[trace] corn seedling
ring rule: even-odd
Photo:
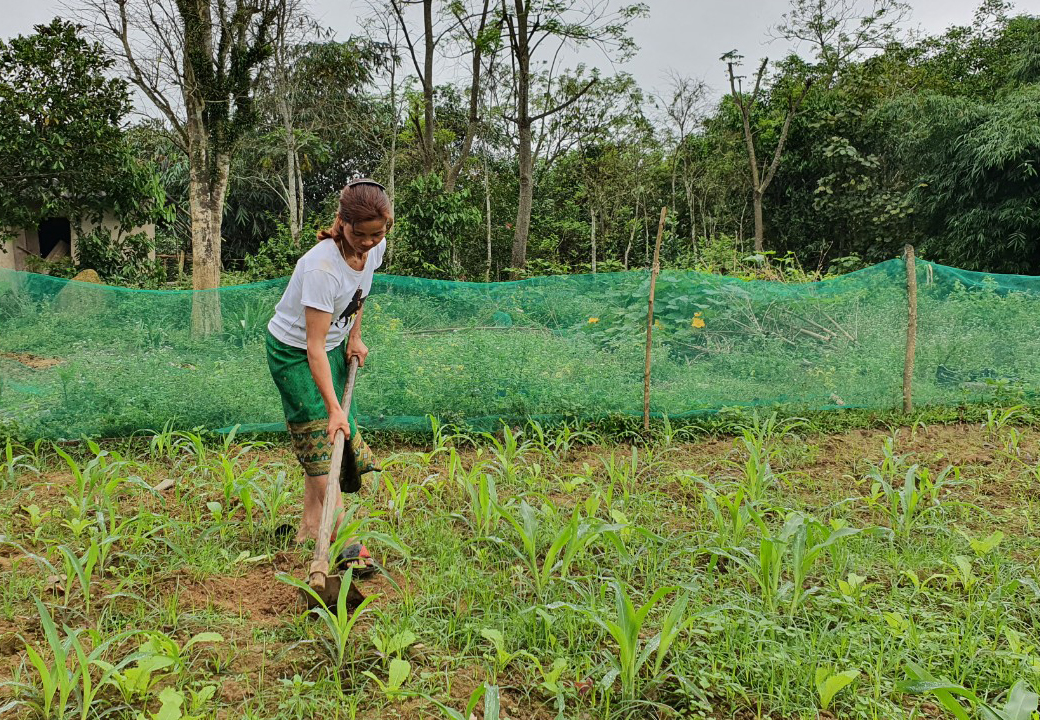
[[[91,600],[90,589],[94,571],[97,566],[100,555],[100,547],[96,537],[92,535],[87,549],[81,558],[67,547],[63,545],[58,548],[64,559],[66,583],[70,584],[74,576],[78,581],[83,595],[85,612],[89,613]]]
[[[771,531],[760,514],[753,508],[749,508],[749,513],[760,531],[759,548],[757,555],[748,549],[740,546],[720,552],[743,567],[759,587],[766,609],[770,612],[775,612],[782,595],[789,591],[791,595],[789,613],[792,618],[807,597],[818,589],[805,590],[804,584],[815,562],[825,550],[831,550],[844,538],[860,531],[845,527],[835,529],[797,512],[791,513],[780,531]],[[785,566],[791,578],[790,584],[785,585],[783,581]]]
[[[596,433],[588,430],[581,430],[576,427],[572,428],[570,424],[564,423],[555,430],[555,434],[551,441],[551,447],[557,462],[563,462],[569,459],[571,453],[576,445],[588,445],[597,443],[600,439]]]
[[[927,474],[926,491],[922,492],[918,485],[920,467],[915,463],[904,471],[902,485],[895,487],[890,472],[878,467],[872,468],[867,475],[867,479],[871,481],[870,495],[867,499],[869,505],[879,508],[886,515],[894,538],[904,542],[908,541],[912,532],[928,513],[939,508],[940,504],[927,505],[924,499],[937,496],[938,490],[945,477],[945,472],[933,482]]]
[[[815,592],[816,588],[805,591],[804,585],[817,559],[826,551],[830,551],[847,538],[861,532],[857,529],[846,527],[834,528],[807,517],[798,515],[792,520],[788,520],[788,526],[794,521],[795,527],[790,541],[791,555],[791,568],[792,596],[788,615],[793,617],[807,596]]]
[[[39,460],[29,449],[15,443],[9,437],[6,442],[2,458],[3,462],[0,462],[0,489],[4,490],[14,486],[19,473],[32,473],[39,476],[40,472],[38,467]]]
[[[731,494],[722,494],[717,488],[706,481],[701,481],[704,491],[702,498],[703,505],[708,511],[716,536],[717,544],[724,546],[736,546],[742,543],[746,535],[747,530],[753,523],[751,514],[745,501],[745,491],[740,486]]]
[[[406,477],[402,477],[395,483],[391,474],[385,471],[380,473],[380,479],[387,497],[387,503],[388,513],[398,527],[402,522],[410,491],[410,483]]]
[[[569,522],[557,532],[544,556],[540,554],[539,537],[544,531],[541,514],[525,501],[520,501],[519,518],[503,506],[499,506],[499,512],[515,530],[521,541],[520,545],[507,545],[530,572],[536,595],[541,599],[554,573],[566,578],[570,566],[601,533],[604,529],[615,530],[614,526],[603,527],[599,522],[583,521],[577,508],[573,511]]]
[[[93,706],[96,698],[109,682],[113,674],[133,660],[133,656],[126,657],[115,666],[103,661],[102,657],[114,646],[118,646],[123,640],[135,634],[137,631],[127,631],[109,638],[104,638],[96,631],[88,630],[89,644],[89,653],[80,640],[81,633],[65,626],[65,631],[75,655],[75,660],[78,665],[80,716],[80,720],[85,720],[97,710]],[[96,682],[91,671],[92,667],[97,667],[102,671]]]
[[[376,599],[379,595],[368,595],[351,613],[348,607],[348,598],[352,580],[353,571],[349,567],[342,577],[340,589],[335,609],[331,609],[324,603],[319,595],[313,591],[307,583],[285,573],[278,574],[278,579],[311,595],[316,602],[316,607],[310,612],[320,619],[327,632],[327,636],[322,638],[331,660],[335,663],[336,672],[343,667],[347,656],[347,647],[351,646],[353,627],[365,612],[369,604]]]
[[[610,657],[612,668],[604,678],[602,685],[608,688],[616,678],[620,678],[623,700],[634,701],[637,695],[639,674],[652,657],[651,684],[662,679],[661,671],[669,649],[677,637],[694,619],[685,617],[689,596],[685,593],[679,596],[665,617],[660,631],[650,639],[644,641],[645,627],[648,615],[664,598],[678,589],[674,586],[661,587],[641,606],[637,608],[623,587],[615,580],[612,584],[616,600],[615,614],[612,618],[596,612],[587,613],[594,622],[610,634],[617,645],[617,654]]]
[[[521,442],[524,433],[521,429],[514,433],[508,425],[503,424],[501,430],[503,440],[490,433],[483,433],[483,437],[490,441],[493,460],[495,466],[503,478],[509,481],[515,481],[517,471],[530,447],[530,441],[525,440]]]
[[[986,418],[982,426],[986,433],[991,438],[996,438],[1000,431],[1002,430],[1010,423],[1025,419],[1027,415],[1027,408],[1023,405],[1016,405],[1006,408],[987,409],[985,414]]]
[[[287,473],[283,470],[279,470],[271,483],[254,483],[253,490],[256,504],[260,507],[263,519],[263,526],[272,531],[279,523],[282,518],[283,510],[291,499],[291,494],[287,486]]]
[[[434,415],[427,415],[431,430],[431,441],[430,450],[426,452],[416,452],[415,456],[423,469],[429,467],[437,456],[448,452],[455,441],[462,436],[456,432],[451,432],[456,429],[452,426],[442,425]]]
[[[64,642],[59,636],[58,631],[49,610],[38,598],[33,598],[37,608],[47,645],[38,649],[22,638],[30,662],[37,674],[40,684],[39,689],[34,693],[36,697],[31,703],[45,719],[65,717],[69,710],[71,695],[78,681],[81,668],[77,663],[72,663],[72,669],[68,670],[69,652],[70,648],[68,638]]]
[[[165,423],[161,430],[145,430],[144,432],[150,435],[148,442],[149,446],[149,457],[156,460],[160,459],[169,460],[173,460],[176,456],[174,421],[170,420]]]
[[[620,488],[623,506],[627,506],[639,474],[639,467],[638,450],[634,445],[629,453],[622,455],[611,451],[609,459],[600,458],[607,475],[608,483],[606,489],[605,498],[608,506],[613,506],[613,501],[616,491]]]
[[[469,502],[469,519],[477,536],[481,538],[489,536],[497,527],[501,516],[500,506],[498,501],[497,486],[493,476],[479,471],[465,475],[461,475],[457,477],[462,484]]]

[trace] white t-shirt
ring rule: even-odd
[[[307,349],[306,334],[305,308],[310,307],[332,314],[333,320],[326,338],[326,351],[332,350],[343,341],[353,324],[355,316],[371,289],[374,271],[381,266],[386,246],[385,239],[369,251],[364,269],[360,271],[355,270],[345,261],[333,239],[327,238],[320,241],[299,259],[285,291],[268,326],[269,331],[278,340],[290,346]]]

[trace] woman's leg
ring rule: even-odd
[[[304,499],[304,508],[300,528],[296,538],[297,543],[307,539],[316,539],[320,525],[329,475],[305,476]],[[341,513],[344,509],[342,493],[336,492],[337,512]],[[335,537],[335,529],[332,536]]]

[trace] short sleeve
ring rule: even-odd
[[[374,261],[373,268],[373,272],[382,266],[386,249],[387,242],[384,238],[371,252]]]
[[[303,276],[301,300],[303,306],[313,308],[320,311],[330,313],[334,311],[339,282],[334,275],[323,270],[314,269],[305,272]]]

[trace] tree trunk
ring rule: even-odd
[[[533,201],[533,170],[532,129],[529,123],[521,123],[519,130],[519,199],[512,252],[511,265],[514,269],[514,277],[518,277],[526,264],[526,257]]]
[[[196,338],[222,332],[222,321],[219,295],[221,262],[221,230],[224,195],[229,177],[230,155],[215,152],[201,122],[202,113],[198,111],[199,105],[189,95],[188,102],[188,117],[189,203],[192,233],[192,273],[194,294],[192,309],[192,331]]]
[[[686,181],[684,184],[690,219],[690,238],[695,260],[699,258],[699,254],[697,240],[696,215],[696,198],[693,191],[693,182]]]
[[[292,118],[285,97],[281,96],[278,101],[279,111],[282,116],[283,128],[286,134],[286,153],[287,167],[285,184],[289,227],[292,239],[296,246],[300,244],[303,221],[302,195],[299,191],[302,183],[299,171],[298,156],[292,122]]]
[[[395,65],[390,63],[390,106],[393,117],[389,156],[388,181],[386,187],[391,212],[391,216],[395,216],[396,177],[396,162],[397,138],[399,129],[396,84],[396,74]],[[392,234],[388,234],[386,241],[386,269],[388,273],[392,266],[394,243]]]
[[[763,201],[763,193],[756,189],[753,194],[754,216],[754,247],[756,253],[762,253],[764,249]]]
[[[425,48],[423,87],[424,99],[424,148],[426,152],[424,159],[424,169],[427,174],[432,172],[435,166],[436,158],[436,152],[434,146],[435,129],[433,72],[434,56],[434,43],[432,13],[433,0],[424,0],[424,14]]]
[[[192,271],[193,289],[197,291],[193,298],[192,311],[192,332],[197,338],[222,332],[222,320],[219,294],[220,280],[221,227],[223,203],[223,190],[217,191],[214,186],[219,178],[212,184],[193,170],[189,186],[189,202],[191,217],[192,241]],[[225,169],[224,184],[227,177]]]
[[[597,255],[596,232],[596,215],[594,210],[590,210],[591,224],[591,271],[594,275],[597,271]]]
[[[473,54],[472,58],[469,109],[466,133],[462,143],[457,162],[453,163],[445,155],[445,173],[444,192],[449,195],[454,193],[458,178],[470,154],[475,136],[479,128],[479,112],[482,60],[483,54],[480,40],[483,36],[490,8],[490,0],[484,0],[483,10],[477,31],[473,39]]]
[[[638,218],[634,218],[630,230],[630,235],[624,255],[624,269],[629,271],[629,260],[631,249],[632,249],[638,225]],[[638,200],[637,202],[636,212],[638,215]]]
[[[514,0],[516,27],[507,18],[516,68],[517,113],[516,122],[518,130],[519,194],[511,261],[514,280],[520,276],[525,266],[533,200],[533,137],[529,95],[531,78],[530,67],[531,51],[528,25],[530,6],[521,0]]]
[[[487,238],[487,251],[485,277],[485,282],[490,282],[492,261],[492,209],[487,158],[485,156],[484,163],[485,206]]]

